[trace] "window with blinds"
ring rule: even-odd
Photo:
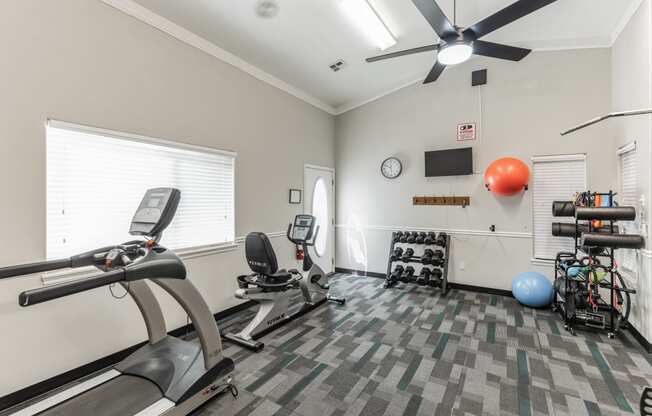
[[[68,256],[105,245],[119,243],[133,239],[128,233],[130,221],[146,190],[155,187],[175,187],[181,190],[181,201],[174,220],[163,235],[161,243],[170,248],[178,249],[210,246],[234,241],[234,172],[235,154],[208,148],[179,144],[116,132],[50,121],[47,127],[47,257],[51,259]]]
[[[620,177],[620,188],[618,194],[617,200],[621,206],[632,206],[636,207],[638,212],[638,202],[637,159],[636,144],[634,142],[622,147],[618,150]],[[636,250],[616,250],[617,262],[626,269],[636,272],[637,267],[636,254]],[[639,234],[639,226],[638,221],[634,222],[626,222],[618,223],[625,233],[632,234]]]
[[[552,222],[574,222],[573,218],[557,218],[552,216],[552,202],[556,200],[572,200],[575,193],[585,191],[587,187],[586,157],[583,153],[574,155],[567,155],[536,157],[532,159],[533,165],[532,184],[530,188],[532,193],[533,219],[533,254],[535,259],[548,260],[554,260],[559,251],[573,251],[574,247],[573,240],[569,238],[553,237],[551,226]]]

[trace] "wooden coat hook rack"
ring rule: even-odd
[[[470,205],[470,196],[413,196],[413,205],[418,206],[416,205],[445,206],[460,206],[464,208]]]

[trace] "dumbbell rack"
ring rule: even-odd
[[[448,274],[450,253],[451,241],[450,235],[446,235],[445,242],[445,247],[441,247],[441,245],[433,244],[399,242],[396,238],[397,234],[406,232],[393,232],[391,238],[390,250],[389,251],[385,288],[390,288],[397,284],[398,282],[391,279],[392,267],[394,263],[410,263],[421,264],[421,257],[412,257],[405,261],[402,259],[393,260],[393,255],[397,244],[405,245],[413,247],[423,247],[424,249],[438,247],[442,249],[444,254],[443,259],[443,264],[441,267],[442,275],[436,287],[441,288],[442,295],[446,295],[448,291]],[[414,279],[409,283],[415,283]],[[423,267],[427,267],[430,265],[423,265]],[[433,287],[431,286],[423,286],[426,287]]]

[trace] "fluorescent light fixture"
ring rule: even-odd
[[[360,28],[365,34],[380,50],[384,50],[396,44],[396,40],[380,17],[371,5],[368,0],[341,0],[341,3],[346,12],[350,17]]]
[[[471,56],[473,52],[473,49],[471,45],[467,43],[460,42],[458,43],[451,43],[444,46],[439,50],[438,56],[438,60],[441,64],[446,65],[455,65],[467,61]]]

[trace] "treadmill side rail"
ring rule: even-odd
[[[166,398],[163,398],[158,401],[147,408],[139,412],[134,416],[158,416],[162,415],[169,410],[175,407],[175,403],[170,400]]]
[[[11,414],[10,416],[33,416],[54,407],[63,402],[92,389],[121,375],[119,371],[112,369],[95,377],[74,385],[69,388],[54,395],[46,398],[16,412]]]

